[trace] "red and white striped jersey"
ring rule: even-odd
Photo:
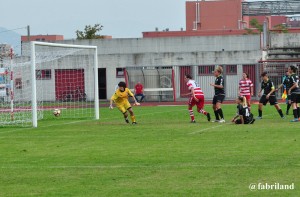
[[[251,95],[251,87],[253,87],[253,84],[251,80],[249,79],[243,80],[245,79],[241,79],[239,83],[240,93],[240,95],[244,96],[249,95]]]
[[[190,92],[193,87],[194,89],[195,96],[201,95],[205,95],[204,94],[202,90],[198,84],[198,83],[194,81],[196,80],[191,80],[191,79],[187,82],[188,90],[189,88]]]

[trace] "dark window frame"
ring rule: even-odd
[[[36,80],[51,80],[52,76],[52,72],[51,69],[43,69],[41,70],[36,70]]]
[[[125,68],[122,68],[118,67],[120,68],[116,68],[116,76],[117,78],[121,78],[125,77]]]
[[[199,66],[198,67],[198,76],[204,76],[211,75],[215,74],[213,72],[215,69],[215,65],[201,65]]]

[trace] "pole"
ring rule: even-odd
[[[27,25],[27,40],[29,43],[30,39],[30,27],[31,26]]]
[[[14,121],[14,92],[13,87],[14,89],[13,78],[13,67],[12,62],[13,54],[13,50],[11,47],[10,52],[10,70],[11,68],[10,73],[10,99],[11,97],[10,102],[11,112],[10,110],[11,121]]]

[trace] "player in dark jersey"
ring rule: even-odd
[[[270,103],[270,105],[274,105],[278,112],[281,118],[285,118],[279,105],[276,98],[275,92],[275,88],[273,83],[268,77],[267,73],[265,72],[264,71],[261,75],[261,76],[263,80],[261,84],[261,88],[258,95],[259,97],[261,96],[259,103],[258,111],[259,115],[257,118],[258,119],[262,119],[262,109],[263,105],[265,106],[269,101]],[[262,97],[261,94],[262,90],[264,91]]]
[[[247,105],[247,100],[245,96],[238,96],[237,100],[236,98],[237,107],[237,111],[236,115],[232,120],[233,123],[238,124],[253,124],[255,120],[253,117],[253,115],[250,111]]]
[[[213,108],[215,116],[216,119],[212,122],[216,122],[223,123],[225,122],[223,112],[221,108],[221,105],[225,98],[224,81],[222,74],[223,70],[224,69],[220,66],[219,66],[215,69],[214,74],[216,78],[214,84],[209,84],[214,87],[215,95],[214,94],[212,105],[213,103]]]
[[[290,121],[293,122],[297,122],[299,121],[300,113],[300,109],[298,104],[300,103],[300,94],[299,81],[299,77],[296,73],[298,69],[297,66],[292,65],[292,66],[289,67],[288,70],[290,74],[290,79],[291,86],[289,90],[288,89],[288,94],[292,95],[291,96],[291,103],[292,103],[294,119]]]
[[[284,87],[284,91],[287,93],[291,86],[290,79],[290,75],[288,71],[287,71],[285,76],[284,76],[282,80],[282,84],[280,84],[276,90],[277,91],[282,87]],[[288,93],[286,100],[287,107],[286,111],[286,115],[290,114],[289,113],[289,110],[291,106],[291,101],[290,96]]]

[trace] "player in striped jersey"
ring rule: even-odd
[[[204,94],[202,90],[198,84],[192,78],[190,74],[186,74],[184,78],[190,92],[187,94],[185,94],[190,96],[188,103],[188,108],[191,120],[191,123],[195,123],[195,119],[193,111],[193,106],[197,105],[197,110],[198,112],[204,114],[206,117],[207,115],[207,120],[210,121],[210,114],[203,109],[204,107]]]
[[[239,92],[240,96],[244,96],[245,97],[247,101],[247,105],[250,111],[251,109],[251,96],[253,96],[253,84],[251,80],[249,79],[248,74],[244,73],[243,72],[243,77],[239,82]]]

